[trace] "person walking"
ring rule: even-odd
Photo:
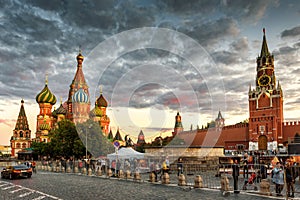
[[[286,179],[287,189],[287,193],[288,197],[292,197],[293,199],[295,190],[294,183],[294,176],[292,170],[292,168],[289,162],[286,164],[285,173]],[[292,194],[289,193],[292,192]]]
[[[178,175],[183,174],[183,163],[182,158],[179,158],[177,164],[177,168],[178,172],[177,175],[180,176]]]
[[[234,163],[232,166],[232,174],[234,182],[234,193],[237,193],[235,194],[239,193],[238,186],[238,179],[240,172],[239,173],[240,167],[238,163],[238,160],[236,159],[235,158]]]
[[[281,193],[283,188],[284,182],[284,172],[280,163],[281,162],[277,162],[275,168],[273,170],[273,176],[272,180],[274,184],[275,182],[275,187],[276,195],[279,196],[284,196]]]
[[[31,163],[31,164],[33,172],[36,173],[36,163],[33,159]]]
[[[246,179],[244,178],[248,179],[248,161],[249,163],[248,158],[248,154],[246,153],[245,152],[244,157],[242,161],[243,167],[243,178]]]

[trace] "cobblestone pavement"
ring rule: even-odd
[[[220,192],[220,177],[216,177],[214,171],[198,172],[195,174],[185,174],[187,183],[187,186],[178,186],[178,178],[176,172],[170,172],[170,180],[171,184],[163,185],[160,181],[153,183],[149,183],[149,173],[141,174],[142,181],[133,181],[133,179],[108,178],[106,175],[98,176],[94,173],[90,176],[79,173],[72,173],[50,172],[46,170],[39,170],[31,179],[13,180],[2,179],[0,185],[0,199],[10,200],[11,199],[54,199],[52,198],[61,199],[121,199],[181,199],[241,199],[245,200],[256,199],[285,199],[284,197],[278,198],[275,194],[275,186],[271,183],[271,188],[272,196],[264,196],[260,195],[254,190],[253,186],[248,186],[246,190],[241,190],[245,180],[240,175],[239,184],[240,194],[234,194],[232,190],[233,182],[231,175],[228,175],[231,191],[227,194]],[[198,189],[193,188],[194,180],[195,175],[201,175],[203,179],[204,188]],[[298,178],[295,185],[296,191],[300,191],[300,182]],[[300,194],[296,193],[294,199],[300,199]],[[284,190],[281,194],[285,194]]]
[[[203,179],[203,183],[205,188],[218,189],[220,189],[220,177],[215,177],[216,173],[214,171],[210,171],[208,172],[198,172],[197,175],[201,175]],[[250,194],[258,194],[259,192],[259,183],[250,184],[252,185],[247,184],[246,189],[247,190],[243,190],[243,188],[246,178],[245,180],[241,174],[239,177],[238,189],[243,193]],[[300,181],[298,177],[294,185],[295,187],[295,198],[292,199],[300,199]],[[269,175],[268,179],[270,183],[270,191],[272,195],[272,196],[276,197],[275,188],[275,184],[271,183],[271,179]],[[187,181],[189,185],[193,185],[195,175],[194,174],[189,176],[190,175],[185,174]],[[178,183],[178,178],[176,173],[172,173],[171,172],[170,177],[172,183]],[[231,175],[227,174],[226,176],[228,177],[230,187],[232,193],[233,191],[233,179]],[[285,186],[281,194],[285,195],[286,193],[286,188]],[[255,186],[256,186],[258,190],[255,190]]]
[[[51,199],[80,200],[87,199],[91,200],[96,199],[104,199],[108,200],[113,199],[136,200],[134,199],[161,200],[204,199],[210,200],[233,199],[237,200],[241,199],[245,200],[260,199],[266,199],[266,197],[242,193],[237,195],[232,193],[225,197],[219,190],[205,189],[194,189],[188,186],[184,187],[180,187],[175,184],[165,185],[158,183],[150,183],[146,181],[137,182],[137,181],[114,178],[109,178],[76,174],[72,174],[49,172],[38,172],[38,174],[34,174],[31,179],[24,179],[10,180],[2,179],[0,185],[0,200],[7,200],[15,199],[26,200]]]

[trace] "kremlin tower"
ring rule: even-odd
[[[215,120],[215,127],[220,130],[225,126],[225,120],[222,116],[221,111],[219,111],[218,116]]]
[[[182,127],[181,117],[178,111],[177,114],[175,117],[175,122],[174,131],[172,133],[173,136],[177,135],[177,133],[179,133],[183,131],[183,125]]]
[[[256,84],[254,89],[249,88],[249,112],[250,116],[249,121],[249,149],[254,150],[270,150],[276,148],[278,144],[283,144],[283,93],[279,81],[276,86],[276,80],[274,66],[274,57],[269,51],[266,39],[265,30],[263,28],[263,38],[261,52],[259,56],[256,60],[257,65],[256,70]]]

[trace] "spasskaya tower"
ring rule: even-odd
[[[265,32],[265,29],[263,29],[263,38],[261,52],[259,56],[256,60],[257,64],[256,71],[256,75],[255,88],[251,89],[250,85],[248,96],[249,94],[249,115],[250,113],[249,122],[249,150],[275,150],[279,144],[282,144],[283,140],[283,93],[280,84],[276,82],[275,72],[274,67],[274,56],[270,54],[267,44]]]

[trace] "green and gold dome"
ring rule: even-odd
[[[47,79],[46,77],[45,86],[41,92],[36,96],[36,102],[39,103],[51,103],[49,104],[54,105],[56,103],[56,99],[55,95],[53,95],[47,85],[48,83]]]
[[[44,122],[44,123],[40,125],[40,130],[48,130],[48,132],[51,128],[50,125]]]
[[[95,104],[95,108],[91,110],[90,115],[93,116],[101,117],[103,114],[102,110],[96,105]]]
[[[47,131],[51,130],[51,128],[49,124],[45,122],[48,120],[46,120],[47,116],[45,115],[44,114],[44,119],[43,123],[39,125],[39,129],[42,130],[49,130]]]

